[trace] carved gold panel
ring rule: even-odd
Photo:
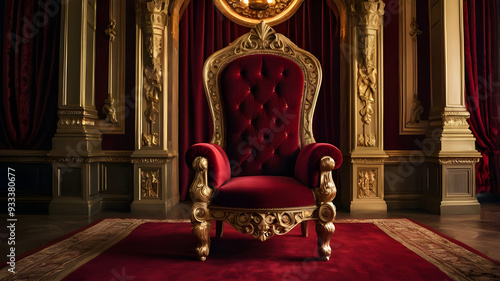
[[[358,172],[358,180],[357,184],[358,188],[358,192],[357,197],[361,199],[362,198],[376,198],[378,197],[377,190],[377,170],[375,169],[359,169]]]
[[[253,28],[255,26],[260,22],[264,20],[271,26],[273,26],[289,19],[296,11],[304,0],[214,0],[216,7],[228,18],[232,21],[240,25]]]
[[[159,199],[160,197],[161,187],[160,180],[161,182],[160,169],[141,169],[141,189],[140,194],[142,199]]]

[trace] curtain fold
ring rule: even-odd
[[[0,149],[51,149],[51,139],[55,132],[57,124],[58,75],[60,19],[59,7],[44,1],[22,1],[8,0],[2,2],[4,17],[4,24],[2,30],[2,45],[1,52],[3,63],[1,72],[2,88],[3,93],[0,114]]]
[[[476,166],[476,173],[477,193],[485,192],[500,193],[499,179],[500,167],[500,140],[499,135],[500,123],[499,116],[500,94],[500,83],[498,73],[498,25],[496,1],[486,1],[464,0],[463,4],[464,8],[465,69],[466,97],[466,106],[471,115],[469,121],[470,127],[476,139],[477,148],[482,153],[482,159]]]
[[[240,36],[248,32],[248,28],[239,26],[225,18],[215,7],[212,1],[191,1],[182,17],[180,24],[179,62],[179,127],[180,187],[181,199],[185,199],[190,183],[189,178],[190,170],[184,160],[184,156],[188,148],[192,145],[199,142],[209,142],[212,132],[212,122],[205,95],[201,76],[203,64],[207,57],[217,50],[221,49]],[[328,142],[339,146],[340,86],[340,72],[339,30],[338,17],[325,1],[306,0],[292,18],[285,22],[274,27],[276,31],[285,35],[300,47],[312,53],[319,59],[323,69],[323,81],[315,112],[313,126],[316,142]]]

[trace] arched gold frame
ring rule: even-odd
[[[314,110],[320,89],[322,77],[322,71],[320,63],[312,54],[298,47],[284,35],[277,33],[265,22],[261,22],[253,29],[248,33],[240,37],[234,41],[228,46],[212,54],[206,61],[203,68],[203,82],[214,125],[214,130],[211,142],[219,145],[224,148],[225,146],[225,117],[223,111],[224,106],[220,94],[220,86],[218,78],[226,65],[235,59],[244,56],[255,54],[270,54],[282,56],[295,62],[302,70],[304,77],[304,84],[303,95],[301,104],[300,129],[300,143],[301,147],[315,142],[313,135],[312,125]]]
[[[249,7],[243,9],[241,8],[233,9],[228,1],[231,2],[240,2],[237,0],[213,0],[214,3],[219,10],[228,18],[232,21],[240,25],[252,28],[258,24],[262,21],[266,21],[267,25],[273,26],[285,21],[295,14],[295,13],[300,6],[304,0],[293,0],[289,1],[288,5],[285,9],[281,10],[270,7],[264,10],[254,10]],[[253,18],[246,15],[250,12],[251,14],[252,12],[258,14],[257,18]],[[266,12],[271,14],[273,16],[267,16]],[[238,5],[237,3],[233,3],[233,5]]]

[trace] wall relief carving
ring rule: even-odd
[[[377,196],[377,170],[373,169],[368,170],[364,170],[360,169],[359,171],[358,169],[358,198],[376,198]]]
[[[141,199],[160,199],[160,169],[142,169],[141,172]]]

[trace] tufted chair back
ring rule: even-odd
[[[214,134],[211,142],[218,144],[225,150],[231,165],[231,176],[272,175],[293,176],[295,164],[300,148],[314,142],[312,131],[312,117],[321,79],[321,66],[314,56],[296,46],[288,39],[265,24],[261,23],[248,34],[242,36],[225,48],[211,55],[205,63],[203,75],[205,88],[214,123]]]
[[[221,87],[220,91],[226,120],[226,152],[232,166],[232,176],[263,175],[274,175],[293,176],[295,163],[299,150],[299,135],[300,113],[304,81],[304,77],[301,69],[296,63],[284,57],[270,54],[254,54],[235,59],[227,65],[221,75]]]

